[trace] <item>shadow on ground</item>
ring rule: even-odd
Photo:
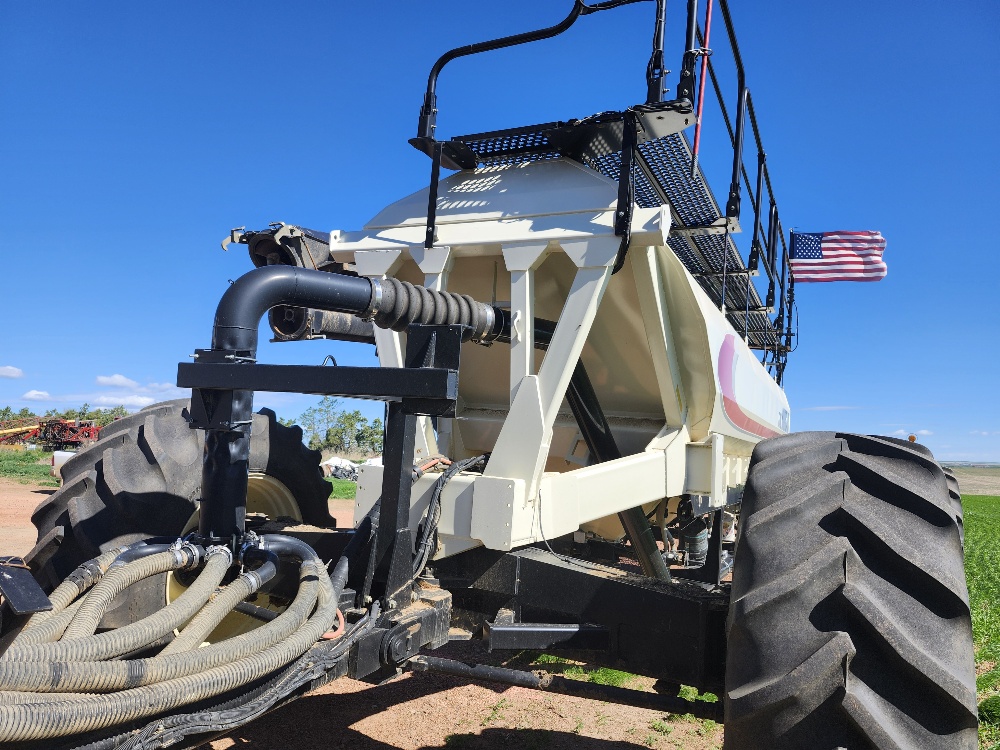
[[[636,749],[638,743],[593,738],[566,731],[529,728],[482,727],[473,711],[467,717],[471,720],[461,729],[453,730],[457,715],[472,707],[454,705],[443,697],[437,705],[446,715],[435,715],[409,709],[406,704],[468,683],[457,678],[441,675],[420,675],[356,692],[312,694],[298,700],[211,743],[216,748],[238,748],[242,750],[271,750],[275,748],[309,748],[365,750],[395,750],[400,747],[429,749],[442,747],[475,750],[509,750],[524,748],[528,750],[601,750]],[[377,731],[372,732],[371,719],[380,720]],[[400,734],[398,743],[389,739],[395,730]],[[498,697],[507,688],[490,688]],[[205,745],[199,750],[209,750],[210,745]],[[363,721],[364,727],[355,727]]]

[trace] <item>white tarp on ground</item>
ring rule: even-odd
[[[325,476],[354,481],[358,480],[358,464],[344,458],[334,456],[325,460],[320,464]]]

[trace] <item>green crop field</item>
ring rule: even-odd
[[[980,743],[983,750],[1000,750],[1000,497],[963,496],[964,517],[966,533],[966,573],[970,594],[977,669],[977,686],[981,709]]]

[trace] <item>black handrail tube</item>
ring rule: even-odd
[[[726,217],[739,219],[741,191],[740,179],[743,168],[744,125],[748,91],[744,85],[741,77],[740,82],[740,92],[738,100],[738,109],[736,119],[736,144],[734,148],[734,159],[729,196],[726,208]]]
[[[777,244],[778,222],[777,207],[773,199],[770,203],[768,226],[768,243],[767,247],[768,253],[768,263],[770,267],[772,280],[776,276]]]
[[[729,115],[721,88],[710,57],[708,58],[708,73],[713,86],[720,109],[731,143],[735,150],[736,142],[736,138],[732,122]],[[740,169],[744,183],[748,191],[750,190],[750,180],[744,164],[740,161]],[[703,37],[700,28],[698,31],[698,39],[699,43],[703,43]],[[760,138],[758,136],[757,141],[758,153],[762,150]],[[747,91],[748,109],[751,101],[749,88]]]
[[[776,209],[775,204],[771,201],[769,211],[768,222],[766,252],[764,266],[768,273],[769,281],[768,289],[765,304],[766,308],[773,308],[775,300],[775,289],[776,275],[774,265],[774,236],[776,221]]]
[[[553,37],[567,30],[585,10],[586,6],[581,0],[574,0],[573,8],[567,16],[559,23],[543,29],[520,33],[498,39],[475,43],[452,49],[440,57],[433,65],[429,75],[427,87],[418,123],[417,137],[433,138],[434,134],[437,109],[436,94],[436,86],[439,75],[446,64],[457,58],[545,39]]]
[[[688,101],[693,108],[695,98],[695,66],[698,55],[696,51],[698,42],[697,5],[697,0],[687,0],[687,23],[685,41],[685,48],[677,91],[678,100]]]
[[[760,211],[763,174],[765,166],[766,156],[762,151],[758,152],[757,168],[755,188],[753,201],[754,205],[754,225],[752,237],[751,250],[753,257],[752,262],[755,266],[750,270],[756,270],[756,261],[759,255],[760,249],[761,216]]]
[[[664,47],[666,0],[656,0],[656,21],[653,38],[651,55],[647,68],[647,105],[662,102],[665,94],[664,86],[665,78]]]

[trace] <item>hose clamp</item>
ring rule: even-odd
[[[371,299],[367,308],[357,315],[361,320],[368,321],[373,320],[380,307],[382,301],[383,295],[382,285],[379,279],[369,277],[369,281],[371,285]]]
[[[189,569],[193,569],[197,567],[201,561],[201,549],[196,545],[189,541],[185,540],[179,545],[178,549],[182,552],[186,552],[188,556],[188,562],[184,567],[185,570]]]
[[[99,565],[95,561],[90,561],[80,566],[81,577],[75,582],[81,593],[91,586],[100,581],[104,574]]]
[[[244,534],[240,547],[239,554],[239,559],[242,563],[245,554],[249,551],[260,547],[261,539],[257,533],[251,530],[247,530]]]
[[[246,570],[241,573],[241,575],[248,583],[251,592],[257,592],[263,584],[262,578],[254,571],[250,570]]]
[[[206,548],[206,560],[214,555],[218,554],[225,555],[228,561],[228,566],[231,566],[233,562],[233,554],[228,546],[218,545],[214,545]]]
[[[501,331],[496,328],[497,317],[495,308],[491,305],[483,305],[483,317],[486,321],[483,331],[477,335],[472,340],[476,343],[491,345],[499,336]]]

